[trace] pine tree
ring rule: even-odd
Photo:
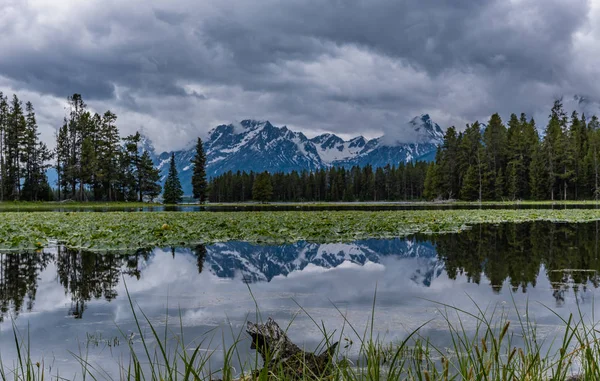
[[[46,171],[49,167],[48,161],[52,158],[52,154],[45,144],[39,140],[39,135],[34,109],[31,102],[26,102],[26,129],[23,135],[21,160],[23,168],[23,173],[24,178],[21,199],[33,201],[44,200],[48,200],[50,193],[50,187],[46,175]]]
[[[125,144],[125,149],[124,153],[126,157],[123,161],[124,166],[123,168],[124,174],[123,183],[129,198],[136,199],[140,202],[144,201],[141,188],[143,173],[140,169],[141,161],[139,146],[141,139],[141,134],[137,132],[124,138]]]
[[[119,131],[115,124],[117,117],[114,113],[106,110],[102,117],[99,134],[100,136],[98,148],[98,179],[101,183],[102,193],[101,197],[109,201],[116,201],[118,197],[117,192],[118,183],[121,176],[119,170],[122,153],[120,142]]]
[[[517,161],[512,161],[508,164],[507,171],[508,171],[507,176],[507,188],[506,193],[510,200],[516,200],[519,192],[519,179],[518,175],[517,166],[519,165]]]
[[[79,200],[83,201],[88,199],[87,197],[81,187],[86,187],[86,185],[90,185],[95,188],[97,169],[98,164],[97,159],[96,144],[92,136],[84,136],[81,147],[80,176],[80,191]]]
[[[481,126],[477,120],[474,124],[468,125],[464,133],[459,136],[458,164],[460,172],[464,175],[461,186],[461,198],[468,200],[483,200],[484,192],[488,196],[490,187],[489,186],[490,181],[489,170],[487,163],[484,147],[481,140]],[[478,189],[478,196],[473,196],[472,191],[476,184]],[[475,181],[472,176],[476,176]]]
[[[5,142],[6,156],[6,181],[4,182],[6,199],[13,200],[18,200],[21,192],[21,152],[23,139],[26,129],[27,122],[23,113],[22,103],[15,94],[10,105],[6,130]]]
[[[24,178],[21,199],[26,200],[32,200],[36,188],[34,176],[34,159],[36,155],[37,141],[37,124],[32,103],[27,101],[26,106],[26,129],[23,134],[21,143],[22,151],[20,161],[22,165],[22,175]]]
[[[498,200],[502,200],[505,194],[505,183],[504,174],[502,168],[499,168],[497,173],[495,177],[495,199]]]
[[[588,140],[585,116],[580,119],[577,111],[573,111],[571,118],[571,124],[569,128],[569,147],[567,154],[571,155],[572,163],[571,169],[572,171],[572,181],[574,185],[573,197],[577,199],[580,195],[580,187],[586,186],[582,167],[587,151]]]
[[[559,199],[561,193],[566,201],[567,198],[568,185],[574,173],[572,164],[573,156],[570,150],[571,146],[567,132],[567,119],[561,100],[556,100],[552,109],[543,144],[548,164],[549,181],[551,185],[550,194],[553,201],[557,195]]]
[[[544,148],[540,146],[534,153],[530,167],[530,189],[531,195],[534,200],[546,200],[553,186],[553,181],[548,168],[547,153]]]
[[[159,183],[160,179],[160,171],[155,168],[148,151],[144,151],[140,158],[140,161],[138,170],[140,174],[140,193],[143,201],[144,197],[148,197],[152,203],[161,191],[161,187]]]
[[[67,183],[68,185],[67,172],[70,151],[69,147],[67,125],[67,121],[65,117],[62,127],[59,128],[56,134],[56,140],[57,142],[55,150],[57,179],[58,195],[59,202],[67,197]]]
[[[3,96],[2,92],[0,92],[0,201],[4,201],[5,197],[5,193],[7,177],[6,166],[5,148],[6,138],[6,134],[8,127],[8,119],[9,109],[7,97]]]
[[[270,201],[272,197],[273,193],[273,188],[270,174],[266,171],[257,175],[257,176],[254,182],[252,190],[252,197],[254,201],[265,203]]]
[[[487,175],[488,179],[487,190],[483,192],[488,196],[485,198],[491,198],[493,197],[497,199],[503,195],[498,195],[498,187],[492,188],[493,185],[498,182],[497,175],[506,165],[507,147],[507,130],[498,113],[492,115],[483,134],[483,142],[485,149],[488,171]],[[503,184],[503,179],[498,180],[504,185]]]
[[[588,144],[587,153],[584,160],[584,166],[592,196],[597,201],[600,197],[600,124],[596,116],[594,116],[588,125]]]
[[[424,184],[424,195],[425,199],[430,200],[435,199],[437,195],[436,193],[437,173],[436,166],[435,162],[430,162],[428,167]]]
[[[176,204],[182,201],[183,192],[178,175],[175,162],[175,156],[172,152],[167,178],[164,187],[163,195],[163,199],[165,204]]]
[[[63,191],[62,198],[71,198],[79,200],[83,200],[85,184],[83,180],[82,153],[83,142],[89,127],[91,116],[87,110],[87,106],[84,102],[80,94],[76,93],[68,97],[69,111],[69,116],[64,118],[64,123],[57,135],[56,158],[57,156],[57,169]]]
[[[459,160],[461,140],[454,127],[450,127],[446,132],[443,144],[438,155],[436,155],[436,163],[439,175],[437,179],[437,195],[444,198],[451,199],[459,196],[460,191],[461,173],[461,168]]]
[[[207,193],[206,165],[206,160],[203,145],[202,139],[199,137],[197,140],[196,151],[196,155],[192,161],[193,167],[192,183],[193,189],[193,197],[203,203],[206,201]]]
[[[463,184],[460,195],[463,200],[470,201],[474,201],[478,199],[480,186],[479,177],[478,171],[475,165],[468,166],[465,176],[464,174]]]

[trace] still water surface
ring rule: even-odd
[[[261,246],[237,241],[190,248],[163,248],[126,254],[100,254],[69,250],[59,247],[35,253],[0,253],[0,353],[5,364],[11,364],[15,357],[13,323],[22,335],[29,335],[33,360],[43,358],[45,366],[67,378],[80,375],[79,365],[69,352],[86,354],[89,362],[100,366],[110,374],[117,375],[119,357],[128,350],[125,338],[136,330],[125,286],[134,302],[158,328],[167,322],[175,333],[182,329],[187,343],[213,337],[213,343],[203,342],[202,347],[215,351],[211,361],[217,369],[223,360],[222,346],[232,344],[232,334],[242,331],[246,320],[256,320],[256,302],[263,318],[274,317],[283,327],[293,320],[289,333],[292,340],[313,350],[322,338],[319,329],[299,306],[329,330],[340,330],[345,318],[361,332],[370,320],[374,294],[376,289],[375,328],[388,341],[399,341],[425,321],[433,319],[421,332],[443,347],[446,325],[441,316],[442,303],[475,312],[477,307],[503,309],[514,319],[516,313],[525,316],[525,306],[529,303],[529,316],[538,323],[540,336],[550,337],[563,332],[555,313],[564,317],[579,310],[587,316],[600,312],[594,302],[600,283],[600,223],[582,224],[556,224],[541,222],[524,224],[482,225],[460,234],[414,236],[406,239],[360,241],[347,244],[317,244],[304,242],[280,246]],[[246,339],[240,346],[242,356],[252,356]],[[138,335],[131,339],[136,350],[142,349]],[[465,319],[467,329],[474,329],[474,322]]]

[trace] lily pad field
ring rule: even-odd
[[[564,209],[556,210],[545,209],[499,210],[428,210],[406,211],[376,211],[256,212],[109,212],[99,213],[67,212],[7,212],[0,214],[0,250],[40,249],[51,244],[59,243],[70,248],[79,248],[98,251],[127,250],[149,247],[186,246],[195,244],[234,241],[243,241],[257,243],[290,243],[299,241],[320,242],[347,242],[369,238],[387,238],[402,237],[417,233],[457,233],[475,224],[496,224],[506,222],[546,221],[572,223],[588,222],[600,219],[600,210],[590,209]]]

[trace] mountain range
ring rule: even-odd
[[[218,176],[229,171],[286,172],[307,170],[312,171],[333,166],[348,168],[357,165],[362,167],[369,164],[376,168],[391,164],[406,163],[415,160],[433,161],[438,144],[442,142],[444,133],[438,124],[434,123],[429,115],[425,114],[414,118],[408,123],[410,136],[402,141],[385,136],[368,140],[361,136],[345,140],[332,133],[323,134],[309,139],[301,132],[292,131],[286,126],[280,127],[274,126],[268,121],[244,120],[237,124],[219,125],[210,131],[204,145],[207,162],[207,174],[209,178]],[[141,149],[149,152],[156,167],[161,170],[161,182],[166,179],[170,157],[174,152],[176,164],[185,195],[190,195],[192,170],[191,162],[196,152],[191,143],[189,148],[177,151],[157,154],[150,140],[144,136]]]

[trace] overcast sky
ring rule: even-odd
[[[407,120],[426,112],[444,128],[477,120],[487,120],[490,114],[498,111],[505,119],[512,111],[546,118],[554,98],[562,96],[574,105],[573,95],[584,95],[589,102],[587,108],[595,108],[600,92],[600,0],[448,0],[118,0],[0,0],[0,90],[34,102],[45,138],[50,139],[63,116],[66,96],[78,91],[95,112],[110,109],[118,114],[118,124],[124,134],[142,128],[159,149],[176,149],[220,123],[229,123],[252,117],[306,132],[309,137],[326,130],[347,137],[362,134],[371,138],[387,131],[401,134]]]

